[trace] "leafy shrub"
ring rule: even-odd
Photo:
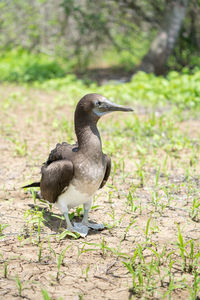
[[[33,54],[21,49],[16,49],[2,53],[1,52],[0,59],[0,81],[21,82],[30,82],[37,81],[42,82],[48,79],[55,78],[59,78],[65,76],[66,72],[64,69],[69,70],[71,65],[65,65],[65,69],[61,64],[60,62],[54,60],[48,56],[43,54]]]
[[[133,76],[132,80],[128,83],[118,84],[107,84],[99,88],[98,91],[114,99],[118,99],[124,102],[131,102],[144,103],[149,104],[166,106],[168,104],[175,104],[178,108],[182,109],[195,108],[200,107],[200,71],[197,71],[193,74],[182,74],[174,71],[169,73],[167,77],[157,76],[140,72]]]
[[[174,108],[180,109],[195,109],[200,108],[200,70],[196,69],[192,75],[185,68],[181,74],[172,70],[166,77],[157,76],[140,72],[133,76],[131,81],[127,83],[120,83],[115,81],[107,83],[100,87],[93,83],[86,85],[82,80],[77,79],[75,75],[71,74],[66,75],[65,70],[71,71],[73,66],[73,62],[68,63],[65,61],[53,60],[46,55],[42,54],[35,55],[19,49],[6,52],[0,56],[0,80],[5,81],[13,81],[23,83],[34,82],[34,85],[40,88],[64,91],[72,99],[78,99],[85,94],[93,92],[103,94],[111,100],[123,103],[133,103],[149,105],[166,107],[171,104],[174,104]]]
[[[71,97],[76,97],[76,100],[85,94],[94,92],[102,94],[111,100],[123,103],[132,103],[143,104],[151,106],[162,106],[168,109],[167,106],[172,105],[179,110],[186,109],[200,109],[200,71],[197,71],[193,74],[182,74],[174,71],[169,73],[167,77],[157,76],[140,72],[133,76],[131,82],[125,83],[109,82],[102,86],[98,86],[94,83],[87,86],[81,80],[77,80],[75,76],[69,74],[67,77],[48,80],[41,84],[39,82],[39,87],[46,89],[52,89],[64,91]]]

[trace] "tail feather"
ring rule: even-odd
[[[34,182],[34,183],[21,187],[23,188],[36,187],[40,187],[40,182]]]

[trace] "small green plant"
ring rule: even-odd
[[[36,206],[36,208],[35,210],[31,209],[26,210],[24,214],[24,217],[27,222],[27,223],[32,225],[32,229],[38,233],[38,240],[40,243],[41,235],[41,229],[44,225],[45,220],[43,216],[43,210],[40,211]]]
[[[8,272],[8,263],[6,262],[4,262],[4,278],[7,278]]]
[[[194,198],[193,201],[192,206],[190,210],[190,213],[191,219],[197,222],[199,221],[200,223],[200,200],[199,200],[196,198]]]
[[[36,206],[36,192],[32,187],[31,189],[31,193],[33,200],[33,201]]]
[[[166,298],[168,295],[168,299],[171,299],[169,300],[173,299],[172,296],[172,292],[177,289],[182,287],[181,284],[176,284],[175,281],[174,276],[172,276],[169,283],[167,291],[164,293],[163,298]]]
[[[76,207],[76,212],[79,218],[80,217],[83,215],[83,207]]]
[[[49,295],[48,291],[46,289],[42,289],[41,292],[42,292],[43,300],[52,300],[52,299]],[[63,298],[61,297],[59,297],[58,300],[63,300]]]
[[[42,292],[43,300],[52,300],[52,299],[49,295],[48,291],[46,289],[42,289],[41,292]],[[60,297],[59,296],[58,300],[62,300],[64,298]]]
[[[194,247],[195,247],[194,242],[193,240],[190,240],[190,253],[188,250],[188,259],[189,263],[188,264],[188,272],[192,272],[197,270],[199,265],[200,259],[200,250],[198,250],[195,254]]]
[[[154,206],[155,210],[155,211],[159,211],[160,206],[162,211],[163,210],[165,206],[164,207],[162,202],[162,204],[160,204],[160,200],[163,198],[158,194],[160,193],[156,190],[157,191],[153,191],[151,194],[152,200],[152,205]]]
[[[182,260],[182,268],[185,273],[186,271],[190,272],[193,270],[194,266],[194,261],[200,257],[200,253],[198,252],[195,256],[194,251],[194,241],[192,240],[185,242],[184,241],[180,228],[180,227],[177,223],[178,233],[178,240],[177,245],[179,249]],[[188,246],[189,244],[190,246],[190,252],[187,250]]]
[[[88,274],[90,269],[90,265],[89,263],[83,272],[84,275],[85,273],[85,280],[87,283],[88,279]]]
[[[18,291],[19,296],[22,297],[22,293],[23,289],[22,283],[18,275],[16,275],[15,279]]]
[[[6,224],[0,224],[0,237],[3,236],[3,230],[7,227],[11,225]]]
[[[127,197],[128,205],[130,205],[131,210],[132,212],[136,212],[138,210],[139,206],[136,202],[136,200],[135,202],[136,198],[134,194],[137,188],[138,187],[134,187],[130,189],[129,190]]]
[[[150,223],[152,216],[152,212],[151,214],[147,221],[146,225],[145,230],[141,229],[144,233],[145,235],[146,241],[149,241],[150,237],[149,236]]]
[[[160,175],[160,165],[157,171],[156,170],[155,184],[155,188],[158,188],[159,179]]]
[[[137,169],[137,173],[139,177],[140,181],[140,187],[142,188],[144,185],[145,177],[145,173],[144,168],[145,160],[143,159],[138,163],[136,163]]]
[[[14,146],[14,152],[15,156],[19,156],[23,157],[27,155],[28,146],[27,145],[27,141],[24,139],[22,142],[21,140],[16,134],[14,137],[8,138],[13,144]]]
[[[122,238],[122,241],[125,240],[128,232],[132,226],[134,223],[135,225],[136,220],[132,220],[126,228]]]
[[[24,239],[24,235],[22,234],[17,234],[17,238],[19,242],[20,246],[22,246],[22,242]]]
[[[103,236],[102,242],[100,244],[100,248],[102,251],[102,255],[104,258],[107,252],[107,249],[106,242]]]
[[[80,238],[80,234],[76,232],[74,232],[74,233],[66,229],[64,230],[57,236],[58,240],[61,240],[66,238],[67,237],[71,237],[75,239],[76,239]]]
[[[114,184],[114,180],[117,170],[118,167],[116,162],[114,159],[113,164],[113,166],[111,176],[112,184]]]
[[[180,227],[177,223],[178,233],[178,240],[177,244],[179,248],[181,257],[183,261],[182,267],[185,272],[186,270],[186,257],[185,253],[186,251],[185,246],[186,248],[187,243],[184,243],[183,237],[181,233]]]
[[[135,294],[140,295],[142,292],[144,283],[144,279],[142,269],[142,265],[141,265],[142,262],[145,263],[143,253],[142,248],[140,244],[139,243],[137,247],[134,251],[134,253],[131,259],[127,262],[123,261],[123,263],[130,273],[132,277],[132,293]],[[139,260],[141,263],[137,263],[136,259],[140,259]]]
[[[194,273],[194,278],[192,286],[189,286],[190,294],[192,300],[194,300],[192,299],[198,300],[200,296],[200,276],[199,271],[198,273],[196,269]]]
[[[59,281],[60,271],[61,266],[63,263],[63,262],[65,255],[66,251],[72,246],[70,245],[68,245],[65,249],[64,248],[58,256],[57,259],[57,271],[56,280]]]
[[[43,244],[45,240],[41,241],[43,242],[39,242],[38,247],[39,247],[38,256],[38,262],[40,262],[42,257],[42,254]]]
[[[3,266],[4,266],[3,270],[3,274],[4,278],[7,278],[8,274],[8,261],[4,259],[3,253],[2,255],[0,252],[0,257],[2,257],[3,261]]]
[[[53,254],[54,258],[56,258],[56,253],[54,249],[52,248],[51,243],[49,237],[48,240],[48,247],[51,254]]]

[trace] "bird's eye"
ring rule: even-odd
[[[101,105],[101,101],[97,101],[96,104],[96,106],[100,106]]]

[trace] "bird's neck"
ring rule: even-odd
[[[100,135],[96,125],[96,122],[90,122],[86,120],[84,120],[84,121],[78,124],[75,123],[75,130],[77,137],[79,150],[89,157],[97,159],[101,156],[102,156],[102,145]]]

